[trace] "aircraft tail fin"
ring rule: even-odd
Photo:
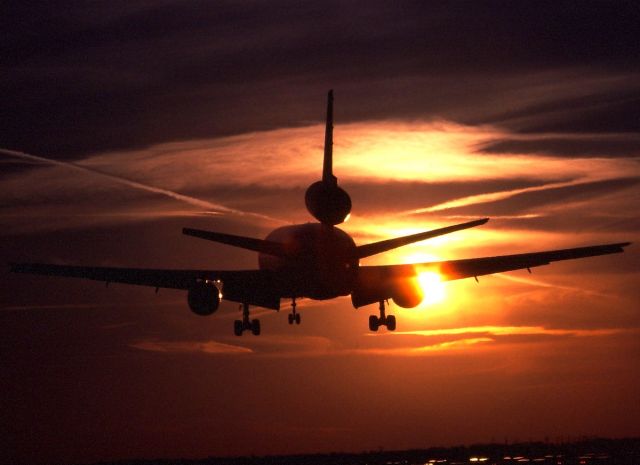
[[[337,179],[333,174],[332,170],[333,140],[333,90],[329,90],[327,100],[327,105],[326,126],[325,131],[324,152],[323,173],[322,180],[324,184],[337,185]]]
[[[183,228],[183,234],[228,245],[271,255],[282,257],[287,255],[282,243],[247,237],[221,233],[217,232],[187,228]]]
[[[406,236],[381,241],[369,244],[363,245],[357,247],[357,258],[361,259],[406,245],[431,238],[451,233],[457,231],[481,225],[488,222],[490,218],[481,219],[437,229]]]

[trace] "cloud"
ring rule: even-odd
[[[176,353],[179,354],[192,354],[196,353],[210,355],[237,354],[246,354],[254,352],[250,348],[213,341],[170,341],[148,340],[141,340],[130,344],[130,347],[144,351],[157,352],[168,354]]]
[[[1,154],[31,161],[35,161],[62,167],[87,174],[101,177],[112,182],[122,184],[133,189],[140,190],[168,197],[195,207],[208,209],[204,213],[213,214],[232,214],[244,216],[254,216],[260,219],[279,222],[280,221],[266,216],[234,209],[173,191],[142,183],[131,180],[123,177],[117,176],[94,169],[85,167],[75,163],[46,158],[15,151],[0,149]]]
[[[576,137],[570,134],[560,134],[543,138],[532,136],[515,139],[511,138],[500,139],[488,143],[480,150],[484,153],[530,153],[559,156],[574,157],[637,157],[640,153],[640,138],[634,133],[623,135],[607,135],[601,136],[595,135],[584,137]]]
[[[146,146],[173,140],[187,140],[308,124],[322,119],[322,97],[330,86],[341,91],[340,120],[346,122],[380,119],[439,117],[470,124],[488,123],[509,124],[511,129],[567,125],[602,130],[637,127],[637,51],[636,11],[630,3],[611,5],[592,3],[578,10],[559,3],[535,9],[526,4],[477,3],[471,8],[451,8],[443,4],[416,3],[395,7],[379,1],[357,6],[331,2],[323,6],[281,0],[271,4],[221,4],[205,9],[198,3],[168,1],[137,4],[39,5],[36,18],[28,7],[9,9],[0,48],[6,66],[1,78],[7,101],[1,110],[4,147],[69,159],[99,151]],[[63,19],[58,11],[72,12]]]
[[[185,354],[198,353],[210,355],[226,354],[231,355],[238,355],[251,354],[256,357],[271,358],[299,358],[316,357],[339,354],[344,352],[335,341],[327,337],[321,336],[300,335],[294,336],[265,334],[258,338],[246,339],[243,345],[233,344],[212,340],[200,341],[196,340],[182,341],[173,341],[154,339],[148,339],[131,342],[129,346],[137,349],[165,354]]]
[[[637,186],[640,182],[640,177],[628,177],[590,182],[553,183],[547,186],[526,188],[503,192],[484,194],[467,198],[458,199],[426,209],[429,212],[445,210],[449,213],[463,215],[483,215],[496,216],[521,215],[527,213],[549,212],[549,206],[560,205],[563,209],[570,205],[586,202],[591,203],[597,198],[622,190]],[[422,209],[415,212],[420,213]]]
[[[455,336],[462,335],[479,334],[497,337],[501,336],[522,335],[535,335],[568,336],[583,337],[616,334],[624,330],[613,330],[609,329],[603,330],[582,330],[560,329],[549,329],[538,326],[534,327],[530,326],[479,326],[477,327],[466,327],[446,329],[426,330],[408,331],[392,333],[390,334],[405,335],[415,335],[428,337],[437,336]]]
[[[368,338],[378,342],[382,339],[392,339],[393,342],[372,344],[367,347],[355,349],[346,349],[345,353],[353,353],[363,355],[386,356],[441,356],[449,354],[454,354],[460,351],[477,354],[479,349],[495,349],[502,346],[516,344],[543,344],[548,345],[561,340],[577,338],[614,337],[626,334],[637,334],[637,329],[550,329],[539,326],[478,326],[476,327],[461,327],[445,329],[421,330],[402,331],[376,334],[367,334]],[[424,339],[429,341],[426,345]]]

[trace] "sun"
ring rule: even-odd
[[[430,306],[444,302],[447,296],[445,289],[446,285],[439,273],[433,269],[417,272],[417,282],[421,289],[424,297],[419,307],[423,309]],[[401,258],[403,263],[417,263],[436,262],[442,260],[438,256],[422,252],[417,252]]]
[[[429,305],[443,302],[446,297],[445,285],[438,273],[431,271],[418,272],[417,280],[423,292],[424,297],[422,303],[424,305]]]

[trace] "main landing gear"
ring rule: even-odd
[[[296,300],[295,296],[292,300],[292,311],[288,316],[288,322],[291,326],[294,322],[298,325],[299,325],[301,321],[301,317],[299,313],[296,312]]]
[[[389,331],[394,331],[396,328],[396,319],[394,315],[385,316],[385,301],[381,300],[379,303],[380,316],[372,315],[369,318],[369,329],[372,331],[377,331],[380,326],[386,326]]]
[[[245,330],[250,330],[252,334],[257,336],[260,335],[260,321],[257,319],[250,320],[249,305],[250,304],[244,303],[240,307],[243,313],[243,320],[235,320],[234,325],[234,334],[237,336],[241,336]]]

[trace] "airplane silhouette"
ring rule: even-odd
[[[385,304],[390,299],[402,308],[412,308],[420,304],[424,296],[416,278],[420,272],[431,270],[440,274],[443,280],[453,280],[521,269],[529,269],[556,261],[623,252],[629,242],[530,253],[412,264],[360,266],[361,259],[430,238],[485,224],[490,219],[484,218],[433,230],[358,246],[347,233],[336,227],[348,218],[352,206],[350,196],[340,187],[332,169],[333,119],[333,90],[328,95],[322,179],[310,185],[305,194],[306,209],[318,222],[280,227],[262,239],[188,228],[183,228],[183,234],[258,252],[259,269],[246,270],[184,270],[95,267],[24,263],[10,265],[11,272],[62,276],[156,287],[188,290],[188,306],[196,315],[211,315],[217,310],[222,299],[241,303],[243,318],[234,322],[234,333],[239,337],[246,329],[259,336],[261,329],[259,319],[250,319],[250,305],[279,310],[282,299],[290,299],[292,310],[288,317],[289,324],[300,324],[300,315],[296,310],[296,298],[323,300],[349,295],[355,308],[378,302],[379,314],[369,316],[369,329],[376,332],[381,325],[392,331],[396,329],[395,315],[385,315]]]

